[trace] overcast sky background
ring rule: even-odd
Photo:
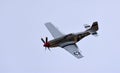
[[[118,0],[0,0],[0,73],[120,73],[120,20],[120,1]],[[43,44],[40,39],[41,37],[45,38],[46,36],[50,39],[49,40],[53,39],[52,35],[49,32],[44,25],[44,23],[48,22],[52,22],[59,30],[66,34],[73,32],[73,33],[80,32],[85,30],[83,26],[83,24],[89,24],[91,25],[94,21],[98,21],[99,25],[99,32],[98,30],[99,36],[95,37],[91,35],[85,38],[79,42],[77,44],[80,50],[81,50],[84,57],[80,59],[77,59],[62,48],[52,48],[51,51],[45,51]]]

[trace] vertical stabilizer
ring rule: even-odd
[[[90,29],[86,30],[93,35],[97,35],[97,32],[95,32],[99,29],[98,26],[98,22],[96,21],[97,22],[93,22],[92,27],[91,25]]]

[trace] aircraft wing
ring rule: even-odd
[[[81,53],[80,54],[79,49],[76,44],[69,44],[71,45],[63,46],[61,47],[63,48],[70,53],[77,58],[78,58],[78,59],[83,57]]]
[[[65,35],[61,33],[52,23],[48,22],[49,23],[45,23],[45,25],[54,38],[57,38],[62,36]]]

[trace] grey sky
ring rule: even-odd
[[[120,1],[118,0],[58,0],[5,0],[0,0],[0,73],[81,73],[114,73],[119,73],[120,71],[120,45],[119,47],[120,41],[119,39],[120,35],[120,28],[119,30],[120,24]],[[77,59],[70,54],[68,52],[61,48],[53,48],[51,52],[47,51],[46,52],[43,46],[42,47],[43,44],[40,39],[41,37],[45,38],[46,36],[50,39],[48,40],[54,39],[44,25],[44,23],[49,22],[51,22],[62,31],[62,32],[67,34],[67,33],[84,31],[83,24],[93,24],[91,23],[95,21],[98,21],[100,29],[98,32],[100,36],[96,37],[95,37],[91,35],[85,38],[79,42],[77,43],[84,56],[82,59]]]

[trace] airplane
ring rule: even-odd
[[[45,38],[45,41],[42,37],[41,40],[44,44],[43,46],[44,46],[46,50],[47,47],[49,51],[51,49],[49,48],[59,47],[63,48],[74,56],[79,59],[83,57],[83,56],[79,50],[79,49],[76,43],[85,37],[91,34],[92,35],[97,36],[98,26],[98,22],[96,21],[94,22],[93,22],[92,26],[91,26],[87,24],[86,24],[83,26],[87,29],[85,31],[77,33],[71,33],[66,35],[62,33],[50,22],[45,23],[45,25],[54,38],[53,40],[48,41],[48,37]]]

